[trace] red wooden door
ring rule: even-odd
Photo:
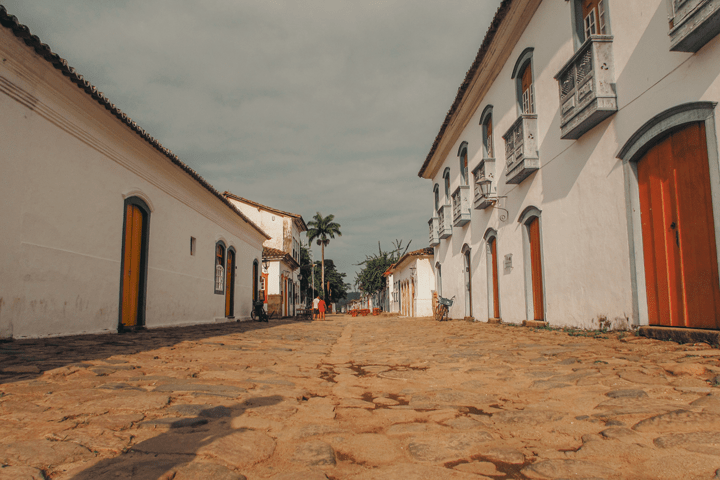
[[[531,264],[532,280],[533,305],[534,317],[535,320],[544,321],[544,295],[543,290],[542,265],[540,243],[539,220],[536,216],[528,225],[530,241]]]
[[[718,316],[720,312],[720,293],[708,159],[704,123],[690,125],[667,136],[649,150],[638,163],[638,173],[649,324],[656,325],[719,329]]]
[[[225,317],[231,317],[234,313],[234,291],[235,257],[235,251],[228,249],[227,253],[226,272],[226,294]]]
[[[492,238],[490,243],[491,247],[492,276],[493,310],[494,319],[500,318],[499,299],[499,286],[497,256],[497,252],[496,239]]]
[[[143,228],[143,211],[136,205],[128,204],[126,208],[125,233],[123,259],[122,311],[122,324],[129,327],[136,326],[138,322],[138,311],[140,291],[140,283]]]

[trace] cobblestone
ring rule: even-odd
[[[268,324],[236,323],[145,331],[131,334],[16,341],[0,345],[0,478],[76,480],[104,478],[157,479],[213,478],[224,479],[518,478],[688,479],[714,478],[720,467],[720,352],[706,345],[681,345],[628,335],[606,334],[610,338],[574,337],[560,331],[458,321],[439,323],[429,319],[330,316],[323,322],[272,321]]]

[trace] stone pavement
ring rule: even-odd
[[[514,326],[387,317],[331,316],[324,322],[234,323],[147,331],[133,334],[74,337],[1,343],[0,353],[0,479],[260,479],[560,479],[720,479],[720,399],[720,351],[705,345],[683,345],[612,333],[601,338]]]

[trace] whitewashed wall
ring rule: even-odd
[[[399,281],[401,285],[406,281],[410,285],[413,277],[412,268],[416,269],[415,274],[415,294],[414,307],[415,317],[429,317],[433,315],[432,308],[432,290],[434,290],[435,281],[433,268],[431,266],[431,259],[414,257],[409,257],[410,260],[404,261],[400,267],[394,270],[393,275],[394,281]],[[409,288],[408,299],[412,294],[412,287]],[[396,306],[394,311],[398,311]]]
[[[493,137],[497,162],[498,194],[507,196],[504,207],[509,210],[508,221],[498,220],[498,209],[472,210],[471,222],[463,227],[453,227],[453,235],[435,248],[435,260],[442,264],[443,297],[458,296],[450,314],[455,319],[465,315],[462,246],[467,243],[471,249],[473,316],[481,320],[488,319],[485,241],[483,236],[489,227],[498,230],[499,285],[502,321],[519,323],[526,319],[526,294],[525,290],[522,228],[517,219],[526,207],[535,206],[541,210],[541,240],[543,252],[546,319],[552,325],[597,328],[598,317],[605,317],[619,325],[625,322],[644,323],[633,308],[626,203],[622,162],[615,157],[624,143],[648,120],[667,109],[687,102],[720,100],[720,37],[715,37],[696,54],[670,52],[665,0],[609,1],[609,8],[619,111],[577,140],[560,140],[560,118],[557,80],[553,78],[574,53],[570,2],[543,1],[471,120],[437,172],[428,190],[428,200],[433,203],[432,187],[437,183],[443,196],[443,170],[451,167],[451,193],[460,183],[458,149],[463,141],[468,141],[469,171],[482,159],[480,115],[487,104],[493,105]],[[505,160],[503,135],[519,116],[512,70],[522,50],[534,46],[533,64],[536,100],[540,170],[517,185],[505,185]],[[503,269],[503,257],[512,254],[512,268]]]
[[[237,250],[235,313],[238,318],[250,317],[253,259],[260,259],[263,236],[221,201],[186,174],[5,29],[0,29],[0,112],[0,143],[2,147],[0,185],[0,244],[0,336],[17,338],[118,331],[124,199],[137,194],[150,205],[146,325],[152,327],[210,322],[224,318],[225,296],[213,294],[215,241],[222,239]],[[190,256],[190,236],[198,238],[196,256]]]

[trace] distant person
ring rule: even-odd
[[[321,301],[319,296],[315,296],[317,297],[313,300],[313,320],[317,320],[319,316],[319,304]]]
[[[320,318],[321,320],[325,320],[326,303],[325,302],[323,299],[320,299],[318,305]]]

